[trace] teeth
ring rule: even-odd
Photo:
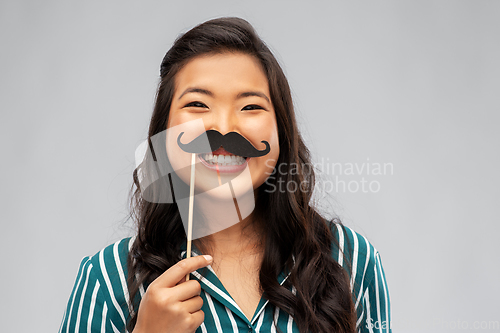
[[[214,155],[211,153],[208,154],[203,154],[202,157],[204,159],[210,164],[215,165],[213,164],[217,164],[221,166],[236,165],[240,165],[244,163],[246,159],[240,156],[230,155]]]

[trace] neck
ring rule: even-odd
[[[253,221],[250,214],[246,219],[223,230],[205,237],[193,241],[197,248],[201,250],[203,254],[209,254],[215,257],[223,257],[227,259],[234,258],[240,259],[243,256],[250,255],[254,255],[261,252],[263,248],[263,234],[255,221]]]

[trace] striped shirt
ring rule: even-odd
[[[82,258],[74,286],[65,311],[59,333],[85,332],[126,332],[126,323],[129,316],[129,294],[126,281],[127,273],[127,256],[134,238],[125,238],[105,248],[93,256]],[[357,314],[356,332],[391,332],[391,325],[389,293],[379,253],[366,238],[345,226],[335,225],[334,233],[340,247],[332,247],[332,255],[350,274],[350,283]],[[199,269],[191,274],[199,281],[202,288],[201,296],[203,300],[202,310],[205,314],[204,321],[195,333],[218,332],[279,332],[294,333],[299,332],[293,317],[284,311],[275,307],[262,297],[251,320],[247,318],[209,266],[208,270]],[[277,278],[282,285],[289,276],[282,272]],[[145,287],[141,285],[140,296],[144,295]],[[185,258],[185,245],[181,250],[181,256]],[[348,269],[347,260],[351,262],[351,268]],[[192,256],[198,255],[194,250]],[[295,292],[293,285],[290,289]]]

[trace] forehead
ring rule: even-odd
[[[268,81],[260,63],[255,57],[241,53],[234,53],[224,52],[226,53],[204,55],[191,59],[177,74],[175,80],[175,91],[174,96],[178,96],[183,90],[189,87],[197,87],[206,88],[224,93],[237,93],[243,90],[254,89],[261,90],[267,94],[269,93]]]

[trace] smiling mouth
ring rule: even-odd
[[[244,164],[248,158],[246,157],[236,155],[232,154],[227,151],[222,147],[210,153],[205,153],[199,154],[199,157],[205,161],[209,165],[217,166],[221,167],[226,166],[226,167],[233,166],[240,166]]]
[[[207,162],[207,163],[211,165],[228,166],[233,166],[242,165],[245,163],[246,159],[245,157],[229,154],[216,154],[211,153],[207,154],[200,154],[200,157]]]

